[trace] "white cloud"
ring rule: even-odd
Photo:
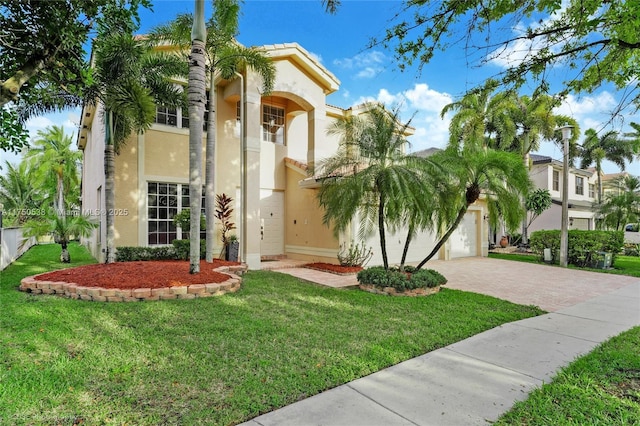
[[[355,72],[354,78],[372,78],[379,74],[384,70],[387,59],[386,55],[380,51],[368,51],[368,52],[355,55],[354,57],[348,58],[337,59],[333,61],[333,64],[338,67],[347,70],[354,70]]]
[[[430,88],[426,83],[420,83],[405,91],[394,94],[385,89],[381,89],[376,96],[361,97],[355,102],[354,106],[362,103],[375,101],[383,104],[389,108],[400,108],[403,120],[408,120],[413,116],[411,126],[415,128],[415,134],[410,137],[412,151],[422,150],[431,147],[443,147],[447,144],[449,131],[450,117],[440,118],[440,112],[445,105],[453,102],[453,98],[447,92],[439,92]]]
[[[611,111],[618,105],[618,103],[612,94],[606,91],[603,91],[596,95],[592,96],[584,96],[576,97],[575,95],[569,94],[562,104],[554,112],[567,115],[577,118],[590,114],[601,114],[609,116],[611,115]]]

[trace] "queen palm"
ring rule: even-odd
[[[254,47],[247,48],[238,44],[235,39],[238,34],[238,19],[240,8],[238,0],[213,0],[213,14],[207,23],[206,49],[209,79],[209,89],[207,127],[205,157],[205,207],[206,229],[206,260],[212,263],[215,237],[215,160],[216,138],[216,77],[230,79],[235,77],[235,73],[249,67],[261,76],[263,82],[262,93],[267,94],[272,90],[275,77],[275,68],[270,58],[261,50]],[[151,34],[154,39],[166,41],[186,51],[189,41],[189,33],[193,20],[192,15],[182,14],[170,23],[156,27]]]
[[[38,132],[36,137],[26,154],[26,159],[30,164],[34,173],[33,184],[40,188],[45,188],[45,201],[52,202],[54,210],[60,216],[64,215],[67,205],[65,198],[70,197],[77,203],[79,188],[79,170],[78,165],[82,157],[80,152],[71,149],[73,141],[71,135],[65,134],[63,126],[52,126]]]
[[[360,239],[370,234],[377,225],[384,268],[389,266],[386,248],[385,227],[396,227],[405,216],[407,206],[418,208],[428,208],[428,197],[423,196],[422,159],[405,153],[408,143],[404,136],[408,125],[400,123],[397,112],[392,112],[379,105],[368,105],[365,113],[335,121],[327,133],[340,136],[340,145],[337,153],[333,156],[318,162],[318,169],[322,175],[327,176],[317,194],[320,206],[325,210],[323,220],[326,225],[332,226],[336,235],[343,231],[357,218],[360,224],[359,231]]]
[[[603,190],[602,187],[602,161],[608,160],[616,164],[620,169],[624,171],[626,167],[626,162],[632,162],[635,152],[633,141],[629,139],[620,138],[618,132],[613,131],[609,131],[599,136],[597,132],[593,129],[587,129],[585,132],[585,139],[582,144],[580,151],[581,168],[586,168],[594,164],[597,173],[598,191],[597,193],[599,205],[602,201]]]
[[[115,261],[115,232],[113,212],[115,208],[115,157],[130,135],[134,132],[144,132],[155,120],[156,104],[175,106],[182,104],[183,100],[182,94],[171,81],[172,77],[186,75],[186,64],[175,55],[158,52],[150,42],[132,35],[133,28],[103,28],[99,34],[94,46],[94,84],[87,89],[87,97],[90,102],[100,101],[104,107],[102,115],[105,125],[105,205],[107,213],[106,218],[106,264]]]
[[[525,197],[531,185],[527,170],[518,154],[488,148],[472,150],[468,149],[460,149],[452,146],[447,149],[432,156],[431,160],[441,166],[440,170],[447,170],[450,174],[449,180],[440,182],[447,196],[440,201],[438,209],[434,209],[435,221],[444,232],[430,253],[417,265],[417,269],[422,268],[439,250],[459,225],[470,206],[480,198],[481,194],[485,195],[490,217],[493,221],[501,214],[508,228],[514,229],[521,223],[525,213],[521,200]]]

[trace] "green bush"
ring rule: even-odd
[[[632,256],[636,257],[640,256],[640,244],[626,243],[624,245],[624,255],[628,256]]]
[[[124,246],[122,247],[117,247],[116,252],[116,261],[120,262],[133,261],[162,260],[176,260],[176,253],[174,247],[170,246],[150,247],[140,247]]]
[[[436,271],[428,269],[410,273],[409,271],[401,272],[394,268],[387,270],[380,266],[375,266],[360,271],[357,276],[359,283],[373,285],[379,288],[391,287],[398,291],[410,290],[418,288],[431,288],[443,285],[447,282],[446,278]],[[415,267],[410,270],[415,271]]]
[[[615,262],[616,255],[621,252],[624,242],[624,233],[621,231],[598,231],[570,230],[568,233],[568,263],[578,266],[585,267],[595,266],[602,258],[601,252],[607,252],[612,253],[612,267]],[[557,258],[560,247],[560,230],[547,230],[533,232],[530,239],[530,246],[532,251],[542,256],[544,248],[550,248],[555,262],[559,261]]]
[[[180,260],[188,260],[190,252],[190,240],[172,240],[173,247],[176,254],[176,258]],[[201,242],[200,253],[200,258],[203,259],[206,257],[206,240],[202,239],[199,241]]]

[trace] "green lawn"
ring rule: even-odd
[[[241,291],[216,298],[130,303],[95,303],[50,296],[34,296],[17,291],[20,278],[62,266],[56,262],[59,246],[36,246],[0,275],[0,424],[104,424],[108,425],[203,424],[235,424],[338,385],[505,323],[541,314],[537,308],[522,306],[486,296],[445,289],[436,295],[423,298],[401,298],[376,295],[356,290],[337,290],[305,283],[291,276],[265,271],[247,273]],[[75,265],[92,261],[82,247],[73,244],[69,249]]]
[[[614,268],[605,270],[601,269],[579,268],[573,265],[569,265],[569,268],[586,270],[596,272],[640,277],[640,257],[626,256],[618,255],[615,260]],[[518,254],[488,253],[490,258],[509,260],[532,263],[537,263],[542,264],[538,256]]]
[[[636,327],[604,343],[587,355],[578,359],[561,371],[553,381],[532,392],[527,400],[516,404],[513,409],[500,418],[496,425],[541,425],[640,425],[640,355],[640,327]]]

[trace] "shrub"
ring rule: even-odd
[[[600,252],[608,252],[612,253],[612,267],[615,262],[616,255],[622,250],[624,241],[624,233],[620,231],[596,231],[570,230],[568,234],[568,263],[582,267],[587,266],[593,266],[602,259]],[[552,230],[550,231],[536,231],[532,233],[530,241],[530,247],[536,253],[542,256],[544,248],[550,248],[555,262],[559,261],[557,258],[560,247],[560,230]]]
[[[371,248],[366,249],[364,242],[359,245],[350,244],[348,250],[345,245],[341,244],[337,257],[340,265],[342,266],[357,267],[361,267],[367,263],[373,255],[373,252]]]
[[[446,278],[436,271],[427,269],[411,273],[405,272],[401,272],[396,269],[385,270],[382,266],[376,266],[365,269],[359,272],[357,276],[359,283],[364,284],[369,284],[379,288],[391,287],[398,291],[410,290],[418,288],[431,288],[443,285],[447,282]]]
[[[173,246],[175,253],[176,258],[180,260],[188,260],[190,253],[190,240],[176,240],[178,239],[172,241]],[[206,255],[206,240],[202,239],[200,241],[201,245],[200,250],[200,258],[204,259]]]
[[[624,255],[628,256],[632,256],[636,257],[640,256],[640,244],[626,243],[624,245]]]
[[[172,218],[175,225],[180,227],[184,233],[190,230],[190,208],[184,208]],[[206,230],[206,221],[205,216],[201,214],[201,218],[200,225],[201,230]]]
[[[120,262],[133,261],[162,260],[176,260],[176,253],[173,246],[147,247],[124,246],[122,247],[117,247],[116,252],[116,261]]]

